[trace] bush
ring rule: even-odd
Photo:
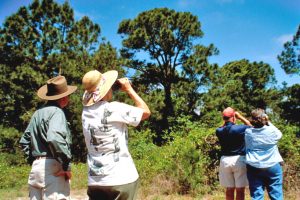
[[[152,143],[152,138],[153,134],[150,130],[141,131],[131,130],[129,143],[131,152],[137,167],[140,174],[142,184],[148,194],[160,192],[163,194],[191,194],[194,196],[207,194],[219,189],[218,173],[218,169],[220,154],[220,146],[215,135],[215,127],[211,128],[203,127],[200,123],[192,122],[187,117],[177,118],[176,125],[169,134],[168,142],[162,146],[157,146]],[[292,191],[299,190],[300,176],[298,172],[300,171],[300,139],[296,136],[299,131],[299,127],[283,124],[277,124],[279,129],[283,132],[283,136],[278,145],[281,154],[285,162],[284,169],[284,187],[286,191]]]
[[[22,153],[19,145],[19,141],[21,136],[21,133],[17,130],[13,128],[3,127],[5,126],[0,125],[0,149],[1,157],[5,162],[8,166],[20,166],[26,163],[23,152]]]
[[[284,188],[287,190],[295,190],[299,191],[300,189],[300,173],[299,175],[300,167],[300,139],[297,135],[298,132],[299,134],[299,127],[290,125],[282,124],[278,124],[277,127],[282,131],[283,135],[278,145],[279,150],[284,161]]]
[[[215,127],[209,128],[196,122],[192,122],[189,117],[177,117],[175,125],[168,134],[167,142],[162,146],[158,146],[152,143],[155,134],[148,129],[144,130],[139,130],[134,128],[130,128],[129,133],[129,148],[140,175],[143,193],[145,197],[152,194],[170,195],[179,194],[190,194],[199,197],[206,194],[210,194],[219,189],[218,172],[218,167],[220,152],[220,148],[215,132]],[[0,155],[0,168],[1,172],[0,179],[0,189],[19,188],[23,186],[27,186],[27,179],[31,166],[23,165],[24,161],[22,153],[18,149],[13,141],[19,141],[19,134],[12,129],[5,129],[0,127],[6,133],[1,133],[0,141],[7,141],[2,146],[2,151],[12,144],[14,149],[14,154],[3,152]],[[299,131],[299,127],[276,122],[276,126],[282,131],[283,136],[278,145],[281,154],[285,162],[284,169],[284,189],[290,193],[299,189],[300,177],[299,173],[300,169],[300,140],[297,134]],[[71,186],[73,190],[83,189],[87,187],[87,167],[85,163],[79,163],[72,166],[73,177]],[[12,135],[17,138],[13,139]]]
[[[1,152],[11,153],[15,153],[18,146],[21,134],[17,129],[13,128],[3,127],[5,126],[0,125],[0,148]]]
[[[11,165],[10,160],[6,159],[12,157],[15,155],[5,153],[1,153],[0,156],[0,172],[1,170],[0,177],[0,189],[8,189],[13,188],[18,189],[27,184],[28,175],[30,170],[30,166],[26,165],[21,166],[17,166]]]
[[[206,194],[214,189],[217,184],[217,169],[219,146],[216,144],[215,129],[201,128],[200,124],[192,123],[188,118],[178,118],[177,127],[172,129],[168,143],[160,147],[153,144],[151,140],[152,134],[149,130],[142,132],[135,131],[129,135],[132,137],[129,141],[131,152],[141,177],[142,185],[170,185],[173,187],[166,187],[160,189],[165,194],[174,193],[174,187],[176,193],[181,194],[193,193],[196,194]],[[163,184],[156,182],[158,181],[163,183]]]

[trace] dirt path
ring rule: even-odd
[[[88,200],[88,197],[86,193],[87,192],[86,189],[83,189],[79,190],[72,190],[71,192],[71,196],[72,200]]]
[[[213,196],[209,195],[206,196],[201,198],[202,199],[195,198],[189,197],[191,196],[172,195],[165,195],[153,194],[148,196],[144,198],[140,198],[138,194],[138,196],[137,200],[197,200],[223,200],[225,196],[219,195],[223,193],[218,193]],[[86,193],[86,189],[81,189],[79,190],[72,190],[71,192],[71,196],[72,200],[88,200],[88,197]],[[300,192],[296,192],[296,193],[290,196],[289,194],[287,198],[284,199],[291,200],[300,200]],[[28,200],[28,197],[18,197],[16,198],[4,198],[3,200]],[[246,194],[246,200],[250,200],[250,198],[249,194]],[[0,197],[1,200],[3,199]]]

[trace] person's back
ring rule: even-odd
[[[59,138],[54,135],[55,131],[59,130],[61,134],[65,137],[68,142],[71,143],[70,133],[66,125],[67,121],[63,112],[60,108],[52,103],[53,104],[49,103],[39,109],[33,114],[30,125],[25,132],[29,131],[31,133],[31,137],[33,142],[31,148],[31,155],[34,157],[42,156],[51,157],[55,157],[57,152],[52,148],[55,144]],[[64,153],[66,153],[68,161],[71,159],[71,155],[69,151]]]
[[[88,151],[89,177],[89,185],[100,185],[104,186],[119,185],[130,183],[136,181],[138,178],[138,174],[127,146],[128,132],[127,124],[135,126],[139,124],[142,114],[142,110],[138,108],[117,102],[112,102],[102,101],[88,107],[84,107],[82,114],[82,119],[83,131]],[[136,120],[132,118],[136,118]]]
[[[221,155],[219,171],[219,176],[220,184],[224,187],[226,187],[226,200],[233,200],[235,189],[236,191],[236,200],[244,200],[244,192],[245,188],[248,184],[246,174],[245,155],[245,150],[244,133],[246,129],[250,127],[250,122],[237,112],[236,112],[231,108],[229,107],[224,110],[222,114],[224,122],[223,126],[216,129],[216,134],[219,140],[221,148]],[[235,125],[236,118],[248,125]]]
[[[221,155],[224,156],[241,155],[245,155],[245,144],[244,140],[245,130],[250,127],[246,125],[237,125],[232,122],[226,122],[224,126],[220,127],[216,130],[216,134],[219,140],[221,148]]]
[[[132,200],[136,199],[139,177],[138,173],[128,149],[128,130],[127,125],[136,126],[143,120],[147,119],[150,115],[150,111],[147,105],[138,95],[131,86],[130,81],[126,78],[117,79],[117,71],[112,70],[102,74],[96,69],[85,74],[82,80],[85,91],[83,98],[83,106],[82,119],[83,131],[88,152],[88,156],[87,160],[89,169],[88,174],[88,195],[90,200],[96,200],[100,199],[111,200]],[[119,84],[120,90],[126,92],[134,102],[135,106],[130,105],[118,102],[111,102],[113,94],[112,87],[115,84]]]
[[[71,162],[71,151],[70,147],[71,143],[71,134],[62,108],[68,105],[69,100],[68,96],[76,90],[77,86],[68,86],[65,77],[61,76],[57,76],[47,81],[47,84],[43,86],[38,90],[37,95],[42,99],[48,101],[46,105],[35,112],[31,118],[30,122],[20,140],[20,143],[25,154],[29,162],[32,166],[28,181],[30,193],[30,199],[70,199],[70,185],[69,180],[71,177],[70,160]]]
[[[275,200],[279,200],[283,199],[283,195],[282,184],[283,180],[282,176],[282,169],[280,164],[283,160],[278,150],[277,143],[282,136],[281,131],[274,126],[269,120],[263,109],[256,109],[251,112],[251,121],[254,127],[246,129],[245,136],[246,152],[247,174],[249,181],[249,186],[251,198],[254,200],[262,199],[264,196],[264,189],[266,188],[268,192],[270,199]]]

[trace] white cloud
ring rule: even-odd
[[[280,45],[283,46],[285,42],[286,44],[287,41],[291,41],[293,38],[293,34],[285,34],[280,36],[276,38],[275,37],[275,41]]]

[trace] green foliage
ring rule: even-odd
[[[205,194],[212,191],[217,186],[217,176],[216,171],[218,159],[218,154],[219,148],[216,144],[216,138],[214,135],[214,128],[212,129],[201,128],[199,124],[191,122],[188,118],[182,117],[177,120],[178,126],[171,131],[171,141],[161,147],[153,145],[151,141],[152,135],[149,131],[131,133],[130,143],[130,149],[141,177],[142,183],[144,185],[148,185],[159,176],[164,180],[173,181],[173,186],[174,192],[182,194],[190,193],[197,194],[195,193]]]
[[[281,156],[283,157],[284,163],[283,167],[284,167],[284,184],[285,189],[290,190],[299,190],[300,174],[299,176],[300,166],[300,140],[299,136],[300,130],[299,126],[291,126],[281,122],[280,124],[276,124],[276,125],[283,134],[282,138],[279,142],[278,146]]]
[[[0,125],[0,147],[1,159],[5,160],[5,164],[6,163],[10,166],[18,166],[22,165],[26,163],[24,156],[19,147],[19,142],[21,133],[17,130],[15,128],[11,128],[5,127],[2,125]]]
[[[214,130],[222,122],[220,113],[226,106],[231,106],[244,113],[249,113],[255,107],[271,108],[271,115],[283,133],[283,137],[279,143],[279,149],[285,161],[285,189],[299,189],[300,152],[299,127],[288,123],[299,124],[299,84],[279,91],[271,86],[275,81],[273,69],[267,64],[243,60],[229,62],[221,68],[208,62],[210,56],[218,54],[218,50],[213,45],[205,46],[197,44],[203,33],[197,17],[188,12],[179,12],[165,8],[158,8],[140,13],[135,19],[122,21],[117,32],[123,36],[122,58],[111,44],[104,39],[99,42],[100,26],[94,23],[86,16],[76,21],[73,10],[67,2],[59,4],[52,0],[35,0],[27,7],[22,7],[14,14],[8,17],[0,28],[0,96],[2,101],[0,107],[0,171],[0,192],[12,188],[20,189],[27,185],[27,179],[30,167],[26,165],[18,145],[20,137],[34,111],[44,102],[39,101],[35,92],[48,79],[59,74],[65,75],[69,84],[78,86],[78,91],[71,95],[70,105],[64,110],[70,123],[73,138],[72,153],[74,162],[86,160],[86,151],[81,123],[81,114],[82,108],[81,99],[83,92],[81,81],[82,75],[93,68],[103,72],[113,69],[119,71],[119,78],[126,74],[124,66],[128,66],[130,74],[135,73],[132,78],[134,88],[149,105],[152,115],[150,119],[135,129],[130,130],[129,146],[142,180],[144,186],[154,185],[159,180],[162,186],[170,182],[169,189],[164,188],[164,192],[171,193],[200,195],[214,191],[218,186],[217,170],[220,150]],[[285,43],[285,49],[278,58],[286,72],[299,74],[299,28],[292,42]],[[86,164],[79,163],[73,165],[72,190],[86,188],[87,172]],[[115,100],[131,103],[126,94],[117,92],[114,96]],[[193,111],[197,106],[201,112],[200,118],[194,115]],[[136,59],[140,52],[147,56],[146,60]],[[161,146],[155,145],[158,137]]]
[[[7,160],[8,157],[14,156],[13,154],[9,154],[1,153],[0,156],[0,168],[1,172],[0,177],[0,191],[1,197],[5,199],[5,197],[12,199],[18,196],[27,196],[28,192],[27,182],[28,178],[31,168],[31,166],[27,165],[23,165],[19,166],[11,165]],[[87,165],[84,163],[73,163],[72,166],[72,174],[71,189],[74,190],[83,189],[87,188]]]
[[[296,33],[293,37],[292,41],[289,41],[284,44],[284,49],[280,55],[278,57],[279,63],[280,61],[281,66],[287,74],[296,74],[300,75],[300,30],[300,24]]]
[[[124,71],[121,67],[125,61],[120,59],[116,49],[112,47],[110,43],[103,40],[99,44],[100,26],[94,23],[86,16],[76,21],[74,19],[74,11],[67,2],[59,4],[52,0],[35,0],[27,7],[22,7],[14,14],[8,17],[0,29],[0,57],[3,58],[0,62],[0,85],[2,89],[0,95],[2,102],[0,106],[0,112],[2,117],[0,123],[8,127],[14,127],[20,131],[24,131],[34,111],[44,103],[37,98],[36,92],[38,88],[45,84],[46,80],[60,74],[66,76],[68,84],[80,86],[77,93],[71,95],[71,102],[69,107],[65,110],[68,119],[71,125],[71,130],[73,134],[73,141],[72,152],[76,159],[81,160],[86,158],[80,154],[86,152],[82,133],[81,122],[81,113],[82,109],[81,98],[83,91],[81,85],[82,76],[89,70],[93,69],[97,69],[102,72],[113,69],[118,70],[121,76],[124,76]]]
[[[14,128],[7,128],[2,125],[0,125],[0,151],[2,152],[11,153],[15,153],[18,146],[19,136],[20,138],[20,132]]]
[[[15,155],[11,154],[1,153],[0,156],[0,172],[1,170],[0,179],[0,189],[18,188],[16,189],[18,189],[27,184],[28,175],[30,170],[30,166],[23,165],[21,166],[11,165],[11,163],[6,159]]]
[[[129,129],[129,148],[140,175],[142,184],[142,188],[154,187],[156,185],[160,185],[159,191],[163,191],[163,194],[191,194],[189,195],[200,197],[206,194],[211,194],[219,188],[218,173],[220,150],[215,133],[215,127],[208,128],[198,123],[194,123],[187,117],[177,117],[177,126],[172,129],[169,142],[162,146],[153,145],[152,139],[154,135],[149,129],[140,130],[134,129]],[[300,167],[300,154],[300,141],[296,133],[299,133],[299,127],[295,126],[287,125],[283,123],[276,123],[276,126],[283,132],[283,136],[279,143],[279,150],[285,162],[284,167],[284,182],[285,190],[290,191],[296,190],[300,181],[299,173]],[[7,158],[16,155],[2,153],[0,156],[0,169],[2,173],[0,177],[0,193],[2,189],[23,188],[27,183],[28,174],[30,170],[30,166],[25,165],[19,166],[9,163]],[[72,165],[73,177],[71,186],[73,190],[77,190],[86,188],[87,180],[87,167],[85,163],[75,163]],[[14,174],[14,176],[7,176],[7,174]]]
[[[87,188],[87,177],[88,173],[87,164],[85,163],[73,163],[72,166],[72,173],[71,186],[71,190],[77,190]]]
[[[296,84],[292,86],[287,88],[284,88],[283,95],[283,99],[279,104],[280,109],[281,107],[281,114],[282,118],[287,120],[288,122],[293,123],[300,124],[300,120],[299,116],[300,110],[300,84]]]
[[[234,61],[224,65],[223,67],[219,69],[211,87],[208,92],[204,95],[203,102],[202,113],[211,114],[211,111],[220,111],[229,106],[245,113],[250,113],[253,108],[262,108],[266,109],[268,105],[274,104],[275,98],[277,94],[270,86],[275,82],[274,70],[270,65],[260,62],[259,63],[255,62],[251,63],[247,60],[242,60],[238,61]]]
[[[216,127],[208,128],[198,123],[192,122],[189,118],[183,117],[177,117],[177,126],[172,129],[169,142],[162,146],[156,146],[151,142],[153,135],[149,130],[143,131],[131,131],[129,143],[131,152],[141,177],[143,187],[154,185],[172,185],[169,187],[160,189],[166,194],[185,194],[187,193],[196,196],[207,194],[217,190],[219,186],[218,177],[218,169],[220,154],[220,148],[215,132]],[[300,179],[299,175],[300,141],[296,134],[299,133],[299,127],[293,126],[289,126],[280,123],[275,125],[283,132],[283,136],[279,143],[279,150],[285,162],[284,169],[284,180],[285,190],[290,191],[297,189]]]
[[[193,45],[195,41],[203,36],[200,23],[197,17],[188,12],[179,12],[166,8],[158,8],[140,13],[134,20],[123,20],[119,26],[118,32],[124,38],[123,43],[122,55],[131,60],[129,67],[137,71],[138,80],[152,90],[157,90],[157,93],[163,94],[163,97],[158,104],[149,104],[155,110],[159,110],[161,116],[157,116],[156,122],[160,128],[156,129],[159,135],[170,127],[168,118],[177,116],[177,114],[190,113],[195,106],[198,100],[198,89],[204,82],[209,80],[209,75],[212,69],[207,60],[208,57],[217,53],[216,48],[212,45],[207,47],[200,45]],[[148,61],[136,60],[134,56],[139,54],[141,52],[148,56]],[[175,106],[174,103],[183,99],[190,101],[183,106]]]
[[[86,58],[97,42],[100,32],[100,28],[97,24],[93,24],[86,16],[77,22],[74,20],[73,11],[67,2],[61,5],[51,0],[35,0],[27,7],[21,7],[18,12],[8,17],[4,23],[0,30],[0,56],[4,58],[0,61],[1,69],[0,85],[4,90],[1,94],[1,98],[4,102],[1,106],[1,123],[5,124],[9,126],[13,125],[19,130],[24,130],[27,121],[38,104],[37,98],[35,92],[48,79],[60,73],[66,75],[69,83],[79,83],[82,72],[81,66],[85,66],[83,61],[87,60]]]

